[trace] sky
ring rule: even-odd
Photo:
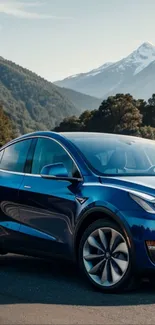
[[[155,44],[155,21],[154,17],[155,9],[155,0],[33,0],[0,0],[0,56],[10,60],[34,72],[48,80],[55,81],[77,73],[86,72],[95,68],[107,62],[114,62],[128,55],[142,43],[148,41]]]

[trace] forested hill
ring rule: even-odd
[[[78,111],[82,112],[85,110],[91,110],[98,109],[102,101],[103,100],[92,96],[81,93],[77,91],[71,90],[73,89],[63,88],[59,87],[59,91],[65,96],[77,107]]]
[[[19,133],[23,134],[24,133],[36,130],[52,129],[59,124],[61,120],[74,114],[77,116],[88,107],[88,103],[86,99],[81,101],[79,92],[76,96],[72,96],[75,92],[62,90],[58,87],[40,77],[34,73],[0,57],[0,101],[3,105],[4,110],[5,110],[17,127]],[[94,107],[97,108],[98,104],[98,98]],[[75,105],[74,102],[74,97],[76,97],[75,100]],[[69,98],[71,95],[71,101]],[[90,101],[89,95],[88,97]]]

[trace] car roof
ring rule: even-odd
[[[79,138],[88,138],[96,137],[100,138],[104,136],[106,138],[113,138],[111,137],[118,138],[123,138],[128,139],[126,138],[133,139],[142,139],[134,136],[132,136],[124,135],[108,133],[94,132],[63,132],[45,131],[37,131],[35,132],[34,132],[22,135],[19,137],[11,141],[18,140],[30,137],[44,136],[49,137],[59,138],[64,137],[68,139]]]
[[[64,138],[71,141],[77,138],[78,139],[84,139],[82,138],[89,139],[96,138],[100,138],[104,137],[106,139],[112,139],[112,138],[120,140],[133,140],[147,142],[149,141],[154,142],[153,140],[147,139],[142,138],[134,136],[117,134],[96,132],[63,132],[43,131],[37,131],[35,132],[29,133],[21,136],[17,138],[12,140],[5,145],[7,145],[12,143],[16,141],[23,140],[31,137],[35,137],[42,136],[54,138],[58,140],[60,140],[63,138]]]
[[[124,141],[130,141],[134,140],[139,141],[144,141],[148,142],[149,141],[154,142],[154,140],[130,135],[117,134],[113,133],[109,133],[93,132],[61,132],[60,134],[70,140],[78,138],[78,139],[82,138],[81,139],[85,138],[89,139],[96,138],[102,138],[104,137],[106,139],[116,139]]]

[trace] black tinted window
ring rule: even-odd
[[[29,148],[30,148],[31,140],[29,139],[30,140],[25,140],[9,146],[5,149],[4,148],[4,153],[2,157],[2,159],[0,163],[0,168],[5,170],[17,172],[23,172]]]
[[[70,157],[66,151],[56,142],[52,140],[43,138],[39,138],[37,142],[36,148],[35,150],[34,157],[32,165],[32,173],[35,174],[40,174],[43,167],[50,164],[61,163],[63,163],[67,170],[70,177],[79,177],[79,174],[75,165]]]

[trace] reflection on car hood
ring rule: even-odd
[[[117,177],[117,176],[115,177],[101,177],[101,181],[103,184],[117,188],[127,189],[141,191],[147,193],[149,193],[155,196],[155,176],[123,176]]]

